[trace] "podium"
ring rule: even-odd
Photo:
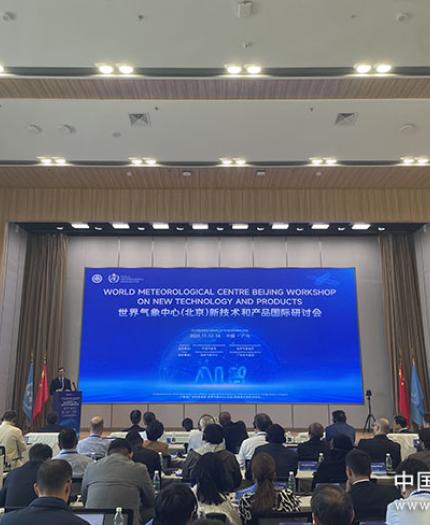
[[[63,427],[72,428],[79,434],[80,430],[81,415],[82,395],[82,391],[63,391],[53,393],[53,410],[57,413],[58,417],[57,423]]]

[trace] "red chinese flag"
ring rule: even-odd
[[[399,369],[399,406],[400,414],[406,418],[409,424],[410,418],[410,407],[409,396],[406,384],[404,374],[403,365],[401,362]]]
[[[33,421],[42,413],[44,405],[48,401],[49,397],[49,393],[47,375],[47,364],[45,363],[41,373],[41,376],[37,392],[33,410]]]

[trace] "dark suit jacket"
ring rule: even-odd
[[[298,444],[297,450],[298,456],[299,461],[317,461],[321,452],[326,455],[329,449],[329,444],[323,439],[312,438],[305,442]]]
[[[221,459],[224,466],[226,484],[222,492],[232,492],[240,486],[242,479],[239,465],[234,454],[226,450],[222,450],[214,453]],[[186,460],[183,464],[182,471],[183,480],[191,482],[192,485],[196,484],[196,479],[194,476],[194,469],[201,456],[197,451],[191,450],[188,454]]]
[[[335,435],[342,434],[347,435],[351,440],[354,446],[356,434],[354,427],[346,423],[342,423],[338,422],[339,423],[334,423],[326,427],[325,434],[326,441],[331,441]]]
[[[324,460],[322,461],[314,475],[312,486],[312,490],[315,488],[316,484],[323,483],[345,483],[347,479],[346,472],[345,458],[347,453],[347,451],[339,449],[330,449],[327,453]]]
[[[134,450],[132,458],[133,462],[145,464],[151,477],[153,477],[155,471],[161,472],[161,468],[160,459],[158,453],[154,451],[150,450],[146,448],[139,448]]]
[[[46,426],[42,428],[39,432],[53,432],[51,433],[60,432],[63,428],[63,427],[57,424],[47,424]]]
[[[4,485],[0,493],[0,507],[25,507],[31,503],[37,497],[33,488],[33,484],[36,482],[37,472],[42,462],[36,461],[29,461],[21,467],[13,470],[9,473],[5,480]]]
[[[24,509],[12,512],[6,513],[1,521],[2,525],[60,525],[88,525],[88,523],[73,514],[65,502],[61,499],[48,497],[42,497],[34,500],[29,506]]]
[[[234,454],[237,454],[243,441],[248,438],[246,427],[243,421],[238,421],[236,422],[231,422],[223,427],[224,431],[226,449]]]
[[[146,430],[146,428],[142,427],[139,425],[133,425],[126,429],[121,430],[124,432],[128,432],[133,431],[135,430],[139,432],[142,432]]]
[[[268,443],[257,448],[252,459],[261,453],[265,453],[269,455],[274,459],[276,467],[276,476],[278,480],[288,480],[289,472],[293,471],[296,475],[298,467],[298,457],[296,452],[283,446],[282,444],[274,443]],[[252,460],[247,468],[246,477],[249,480],[253,479],[252,478],[251,468]]]
[[[62,385],[61,381],[58,377],[51,381],[50,388],[50,395],[52,396],[56,391],[61,389]],[[68,378],[64,378],[64,390],[71,390],[71,382]]]
[[[378,520],[385,521],[387,505],[393,501],[400,498],[400,493],[398,488],[388,485],[380,485],[376,484],[372,481],[357,482],[351,487],[350,494],[352,499],[355,512],[355,517],[357,521]]]
[[[385,435],[378,435],[371,439],[361,439],[358,444],[358,448],[366,452],[370,455],[372,462],[385,462],[387,452],[391,455],[394,470],[401,461],[401,449],[399,444],[391,440]]]

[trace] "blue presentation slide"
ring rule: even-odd
[[[355,268],[86,268],[79,384],[86,402],[156,402],[343,403],[354,404],[363,402],[363,395],[356,293]]]

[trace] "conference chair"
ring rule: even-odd
[[[295,525],[302,524],[312,523],[312,512],[268,512],[266,513],[257,513],[253,514],[252,519],[252,525],[289,525],[290,523]]]

